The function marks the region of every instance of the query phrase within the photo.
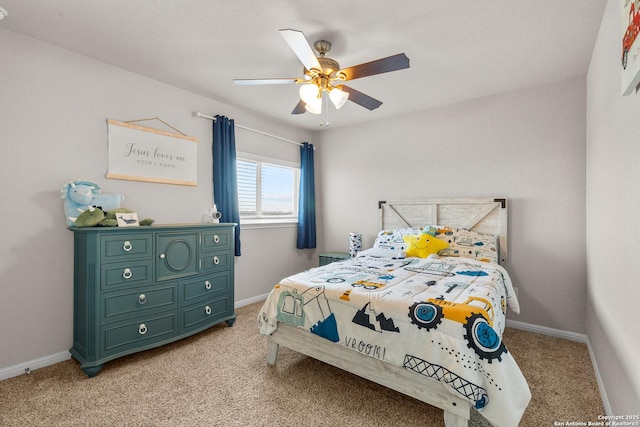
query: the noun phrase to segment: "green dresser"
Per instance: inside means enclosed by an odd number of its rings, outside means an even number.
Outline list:
[[[90,377],[94,376],[107,361],[132,353],[159,346],[194,334],[223,321],[232,326],[236,318],[234,310],[234,224],[196,224],[192,225],[163,225],[144,227],[106,227],[70,228],[74,235],[74,315],[73,346],[70,350],[71,355],[80,362],[81,369]]]

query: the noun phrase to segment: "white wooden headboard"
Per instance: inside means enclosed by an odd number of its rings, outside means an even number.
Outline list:
[[[409,227],[419,227],[427,225],[441,225],[467,229],[482,233],[494,234],[499,236],[499,263],[506,268],[507,254],[507,200],[503,198],[453,198],[451,199],[431,199],[379,201],[378,205],[380,212],[380,229],[389,229]]]

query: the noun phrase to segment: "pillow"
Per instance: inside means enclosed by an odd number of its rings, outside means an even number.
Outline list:
[[[437,238],[447,243],[449,247],[437,253],[440,256],[450,256],[474,259],[481,261],[490,262],[498,264],[498,236],[490,234],[486,234],[468,230],[441,226],[437,226],[436,237]]]
[[[405,252],[407,257],[414,257],[425,258],[432,254],[436,254],[448,247],[448,244],[444,241],[426,233],[422,233],[420,234],[403,236],[403,240],[407,245]]]
[[[404,258],[405,254],[403,250],[396,250],[380,248],[370,248],[365,250],[357,252],[357,257],[365,256],[391,258]]]
[[[423,229],[419,227],[414,228],[410,228],[388,229],[379,231],[379,232],[374,242],[373,247],[374,248],[386,249],[394,251],[406,251],[406,244],[403,239],[403,236],[408,235],[414,235],[422,233]]]

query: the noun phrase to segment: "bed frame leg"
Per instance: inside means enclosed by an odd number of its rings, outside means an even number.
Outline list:
[[[267,339],[267,363],[270,365],[275,365],[278,353],[279,348],[279,344],[270,339],[271,338]]]
[[[444,421],[446,427],[469,427],[469,420],[457,415],[451,413],[444,410]]]

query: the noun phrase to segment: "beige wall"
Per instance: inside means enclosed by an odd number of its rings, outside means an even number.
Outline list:
[[[586,274],[585,257],[585,111],[586,88],[585,78],[575,78],[554,84],[470,101],[360,126],[323,132],[317,137],[319,149],[317,154],[321,172],[318,180],[322,198],[319,203],[323,234],[321,240],[325,250],[347,249],[349,231],[358,231],[364,234],[365,245],[371,245],[378,228],[377,200],[409,198],[460,197],[506,197],[509,201],[509,272],[519,292],[522,311],[520,316],[509,314],[510,319],[576,333],[585,333]]]
[[[587,319],[587,329],[608,396],[613,414],[637,414],[640,407],[640,338],[637,315],[640,305],[640,292],[638,288],[640,241],[640,97],[638,93],[621,97],[621,38],[620,0],[609,0],[591,60],[588,76],[587,121],[587,203],[586,207],[587,229],[588,288],[590,315]]]
[[[100,183],[105,192],[123,193],[126,199],[123,205],[161,223],[199,222],[212,202],[211,121],[191,116],[195,110],[210,114],[223,114],[236,119],[237,123],[294,140],[311,140],[309,132],[293,129],[235,107],[211,100],[5,30],[0,29],[1,62],[0,71],[0,196],[2,202],[2,244],[0,248],[0,369],[66,352],[72,345],[72,299],[73,283],[72,234],[66,229],[60,190],[65,183],[78,177]],[[107,160],[107,119],[132,120],[157,116],[185,133],[198,138],[198,187],[193,187],[105,179]],[[236,302],[266,294],[280,277],[307,268],[314,261],[313,250],[295,250],[295,227],[279,229],[242,230],[244,255],[236,260]],[[260,143],[270,148],[272,157],[299,158],[297,146],[237,130],[237,145],[257,148]],[[170,131],[160,123],[141,123]]]

